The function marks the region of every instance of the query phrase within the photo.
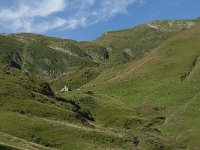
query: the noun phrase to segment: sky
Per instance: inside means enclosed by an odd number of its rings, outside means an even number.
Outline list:
[[[118,30],[132,27],[155,20],[178,19],[191,19],[200,17],[200,0],[0,0],[0,33],[18,33],[22,32],[42,34],[44,35],[68,39],[72,39],[80,41],[84,41],[93,40],[100,36],[104,33],[108,31]]]

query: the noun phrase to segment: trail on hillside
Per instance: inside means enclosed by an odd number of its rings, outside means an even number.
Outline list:
[[[134,108],[127,104],[119,100],[114,97],[104,94],[100,93],[102,94],[98,94],[101,96],[106,97],[110,99],[117,104],[120,105],[121,108],[122,106],[127,109],[131,110],[135,109]]]
[[[124,73],[122,73],[113,78],[107,81],[109,82],[120,79],[124,78],[128,75],[132,73],[133,73],[146,64],[154,59],[157,55],[158,49],[159,51],[160,46],[155,49],[151,51],[150,52],[148,55],[143,58],[137,60],[132,63],[131,62],[131,66],[133,66],[131,69]]]
[[[147,55],[140,59],[136,60],[135,60],[129,64],[128,69],[127,68],[120,72],[120,74],[118,75],[115,74],[111,79],[106,80],[103,78],[104,80],[102,82],[98,82],[98,84],[96,83],[95,82],[96,79],[93,80],[89,82],[82,86],[83,90],[84,89],[88,87],[90,87],[90,85],[94,85],[97,86],[114,81],[118,80],[119,79],[125,78],[128,75],[132,73],[133,73],[146,64],[151,61],[156,57],[158,52],[160,49],[160,47],[162,47],[164,43],[161,44],[161,45],[154,49],[150,51]],[[106,73],[111,73],[113,71],[108,71],[108,69]],[[102,72],[100,75],[103,73],[104,73],[106,72]],[[104,75],[102,76],[107,76],[105,75]],[[131,65],[131,69],[130,67]]]
[[[200,56],[197,56],[193,62],[193,65],[189,73],[186,75],[185,80],[190,80],[198,69],[199,65],[199,60]]]
[[[37,119],[44,121],[51,124],[56,125],[65,126],[78,129],[87,131],[91,132],[89,131],[93,131],[106,134],[109,135],[118,137],[122,138],[124,135],[122,133],[118,133],[110,130],[111,129],[100,127],[99,125],[95,125],[95,128],[86,127],[86,126],[77,125],[63,121],[53,120],[45,118],[41,118],[37,117]],[[90,124],[93,125],[93,124],[94,123]]]
[[[165,124],[167,124],[170,120],[171,119],[178,113],[183,110],[185,109],[196,100],[197,100],[197,96],[198,97],[200,92],[198,93],[190,100],[183,105],[181,106],[169,115],[165,121],[164,125]]]
[[[57,149],[46,147],[42,145],[35,143],[27,141],[18,137],[16,137],[12,135],[5,133],[0,132],[0,140],[1,138],[0,144],[4,144],[3,145],[12,147],[22,150],[20,149],[24,150],[28,150],[26,149],[33,150],[57,150]],[[8,141],[10,141],[10,144],[4,143],[3,140]],[[19,146],[21,145],[25,146],[22,148]],[[17,142],[20,145],[16,145]]]

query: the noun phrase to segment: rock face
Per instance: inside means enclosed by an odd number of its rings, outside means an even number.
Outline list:
[[[148,26],[154,29],[161,31],[168,32],[177,31],[190,28],[194,26],[195,24],[195,22],[194,21],[184,20],[180,20],[174,21],[167,20],[163,21],[154,21],[148,24]]]
[[[54,96],[54,93],[48,83],[45,82],[40,85],[40,89],[39,93],[49,96]]]

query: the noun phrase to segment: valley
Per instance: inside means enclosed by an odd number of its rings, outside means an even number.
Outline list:
[[[34,34],[25,33],[17,34],[0,34],[0,149],[19,150],[27,149],[30,150],[55,150],[59,149],[68,150],[91,150],[95,149],[100,150],[141,150],[190,150],[197,150],[200,146],[199,142],[200,134],[200,119],[199,115],[200,111],[200,63],[199,59],[200,53],[200,23],[198,18],[191,20],[155,21],[125,30],[108,32],[104,34],[99,38],[93,41],[78,42],[73,40],[55,38]],[[69,87],[70,91],[61,93],[61,89],[65,86]]]

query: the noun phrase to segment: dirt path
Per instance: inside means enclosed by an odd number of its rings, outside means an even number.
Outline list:
[[[93,131],[106,134],[109,135],[118,137],[122,138],[124,135],[120,133],[117,133],[108,129],[109,128],[104,128],[98,125],[97,125],[92,123],[90,124],[95,126],[95,128],[86,127],[86,126],[77,125],[70,123],[62,121],[53,120],[45,118],[38,118],[37,116],[37,119],[50,123],[50,124],[64,126],[74,128],[87,131]]]
[[[115,98],[105,94],[100,93],[102,94],[97,94],[100,96],[105,97],[111,100],[115,103],[119,105],[121,107],[125,107],[123,108],[128,109],[132,111],[134,110],[134,108],[127,104]]]
[[[200,92],[196,94],[193,98],[183,105],[181,106],[168,116],[167,119],[166,119],[164,124],[166,124],[179,112],[185,109],[196,100],[197,100],[197,96],[198,97]]]
[[[151,61],[154,60],[154,59],[157,55],[159,50],[162,45],[160,46],[155,49],[151,51],[150,51],[148,55],[143,57],[144,58],[139,59],[135,61],[130,64],[130,67],[127,68],[131,70],[126,70],[123,74],[123,72],[115,77],[109,80],[108,81],[108,82],[124,78],[128,75],[132,73],[133,73],[146,64]]]
[[[23,139],[16,137],[12,135],[0,132],[0,144],[11,147],[16,148],[22,150],[56,150],[58,149],[50,148],[46,147],[32,142],[29,142]],[[5,143],[6,140],[6,143],[8,140],[9,144]]]
[[[188,74],[185,78],[185,80],[189,80],[192,79],[192,78],[195,73],[199,68],[200,64],[199,65],[200,56],[197,56],[194,61],[193,64],[193,66]]]

